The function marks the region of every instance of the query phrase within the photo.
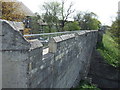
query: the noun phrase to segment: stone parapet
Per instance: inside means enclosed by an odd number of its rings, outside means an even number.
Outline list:
[[[91,55],[93,50],[96,46],[97,41],[98,31],[93,30],[89,31],[81,31],[70,34],[67,34],[55,37],[52,37],[49,42],[49,48],[48,46],[49,52],[44,54],[43,53],[43,46],[39,40],[26,40],[18,31],[13,28],[11,24],[10,24],[6,21],[0,20],[0,23],[2,23],[2,28],[0,31],[1,33],[0,38],[2,38],[2,47],[0,50],[1,53],[2,51],[2,80],[3,78],[2,87],[5,88],[71,88],[74,84],[77,78],[79,77],[79,79],[83,79],[86,77],[89,70],[90,62]]]

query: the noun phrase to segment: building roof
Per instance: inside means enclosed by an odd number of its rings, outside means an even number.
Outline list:
[[[18,5],[16,9],[13,13],[17,14],[21,14],[22,13],[26,16],[35,16],[33,12],[21,2],[20,2],[17,0],[0,0],[0,2],[14,2],[18,3]]]

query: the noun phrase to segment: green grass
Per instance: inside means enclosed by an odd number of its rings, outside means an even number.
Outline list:
[[[119,56],[120,58],[119,52],[118,45],[111,36],[111,33],[107,31],[106,34],[103,35],[103,39],[101,43],[98,47],[97,49],[104,58],[108,63],[115,67],[119,67],[120,66],[119,61]]]
[[[74,89],[77,90],[87,90],[85,89],[92,90],[102,90],[98,88],[97,87],[97,86],[93,84],[92,84],[85,80],[81,80],[80,83],[80,85],[78,87],[73,89],[74,90]]]

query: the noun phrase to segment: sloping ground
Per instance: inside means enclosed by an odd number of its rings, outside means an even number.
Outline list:
[[[100,52],[98,52],[95,50],[92,55],[91,62],[90,70],[88,75],[91,79],[92,77],[92,83],[96,84],[99,86],[97,87],[104,88],[120,88],[120,71],[118,69],[107,63],[99,53]]]
[[[115,67],[120,67],[119,61],[120,57],[119,46],[117,42],[116,42],[112,36],[112,34],[108,31],[107,30],[105,34],[104,34],[102,39],[97,46],[97,51],[100,52],[101,56],[105,59],[103,60],[106,60],[106,62]]]

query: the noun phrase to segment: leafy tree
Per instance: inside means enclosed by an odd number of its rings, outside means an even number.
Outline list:
[[[67,22],[68,17],[76,10],[72,10],[72,8],[73,4],[71,3],[66,11],[64,7],[65,3],[65,0],[63,0],[62,3],[56,2],[50,2],[44,3],[43,7],[45,11],[45,15],[44,13],[43,17],[44,15],[44,19],[47,23],[49,28],[49,32],[51,32],[52,28],[52,26],[55,26],[57,31],[60,31],[60,27],[62,31],[64,31],[64,27]]]
[[[75,21],[78,21],[80,26],[82,30],[98,30],[100,28],[101,22],[97,19],[97,15],[95,13],[91,12],[87,12],[83,13],[84,12],[81,12],[77,13],[77,14],[74,18]]]
[[[3,19],[9,20],[12,21],[22,21],[22,19],[26,16],[22,13],[17,11],[17,9],[20,4],[19,2],[1,2],[2,6],[1,9],[2,7],[2,16],[0,18]]]
[[[71,3],[65,13],[65,7],[64,9],[65,4],[65,0],[62,0],[62,4],[61,13],[61,18],[62,16],[61,21],[61,25],[62,31],[64,31],[64,27],[67,21],[67,20],[72,13],[74,13],[75,10],[72,10],[73,4],[74,3]]]
[[[80,12],[75,15],[77,16],[74,16],[74,21],[76,21],[80,24],[78,25],[81,25],[83,18],[83,12],[80,11]]]
[[[72,22],[66,22],[68,23],[64,26],[64,30],[68,31],[79,30],[80,30],[80,27],[78,22],[74,21]]]
[[[49,33],[50,31],[51,33],[52,27],[54,24],[52,20],[53,15],[52,17],[51,14],[47,14],[47,12],[44,16],[45,23],[46,21],[49,29]]]
[[[44,17],[45,22],[47,22],[49,28],[49,32],[51,32],[52,26],[55,26],[58,32],[59,30],[59,19],[58,18],[60,14],[61,6],[60,8],[60,3],[56,2],[51,2],[47,3],[45,2],[43,6],[44,10],[45,10],[45,14],[43,14],[43,19]]]
[[[31,30],[30,32],[34,34],[42,33],[40,32],[42,31],[40,26],[38,22],[39,19],[40,21],[41,17],[38,15],[34,16],[29,17],[31,18],[31,20],[30,24],[31,28],[30,26]]]
[[[120,44],[120,20],[117,19],[112,23],[110,31],[112,36],[117,43]]]

